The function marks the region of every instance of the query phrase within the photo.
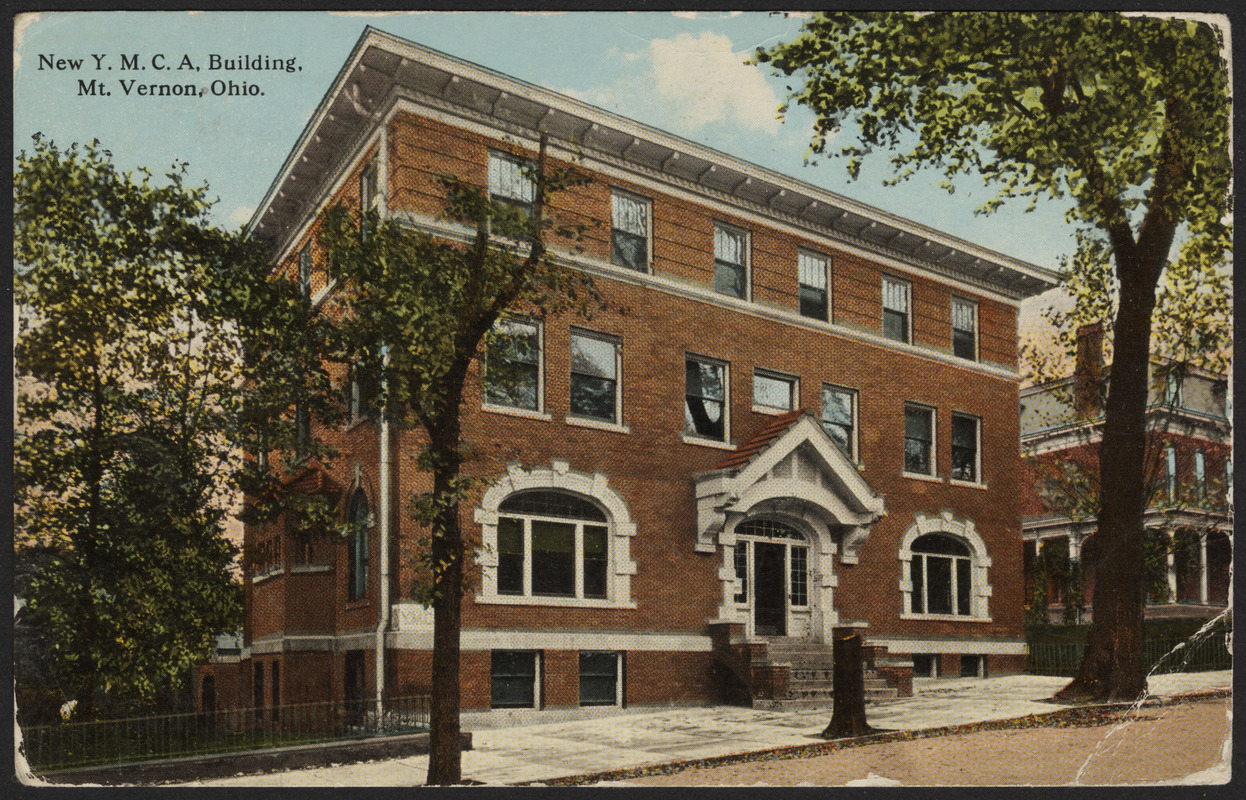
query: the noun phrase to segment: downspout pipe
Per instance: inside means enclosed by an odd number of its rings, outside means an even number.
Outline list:
[[[378,618],[375,645],[375,701],[378,722],[383,720],[384,711],[385,663],[385,637],[389,624],[389,613],[390,565],[389,546],[391,525],[390,516],[390,423],[384,408],[380,412],[379,437],[379,487],[378,491],[380,539],[379,543],[380,579],[378,589]],[[384,363],[388,366],[388,347],[383,356]]]
[[[390,554],[389,550],[391,534],[391,459],[390,454],[391,434],[387,400],[379,413],[379,484],[378,491],[380,540],[379,545],[380,577],[378,589],[378,615],[375,644],[375,701],[378,726],[384,719],[385,660],[385,638],[390,622]],[[377,184],[379,217],[383,220],[387,217],[388,127],[383,121],[378,142],[375,171]],[[382,350],[382,396],[386,395],[387,381],[385,374],[389,365],[389,349],[386,344]]]

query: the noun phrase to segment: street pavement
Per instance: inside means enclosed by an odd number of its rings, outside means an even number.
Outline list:
[[[547,780],[572,775],[733,754],[819,742],[818,735],[830,720],[830,708],[775,710],[714,706],[596,710],[496,711],[463,714],[463,729],[473,731],[473,749],[462,754],[463,778],[495,785]],[[1049,713],[1062,707],[1044,701],[1068,682],[1068,678],[1018,675],[993,678],[914,679],[914,696],[867,706],[867,723],[879,730],[917,730]],[[424,783],[428,756],[411,757],[192,782],[188,786],[278,786],[289,787],[410,786]],[[1150,692],[1158,697],[1232,687],[1231,671],[1151,676]]]

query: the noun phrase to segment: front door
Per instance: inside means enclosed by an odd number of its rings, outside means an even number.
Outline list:
[[[756,634],[781,636],[786,634],[786,585],[785,566],[786,544],[758,541],[754,545],[754,568],[756,585],[754,615],[754,626]]]

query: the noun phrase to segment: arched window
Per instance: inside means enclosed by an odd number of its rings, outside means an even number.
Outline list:
[[[348,561],[349,568],[348,585],[348,594],[350,601],[362,598],[367,591],[369,554],[368,531],[371,524],[371,518],[368,501],[363,490],[358,489],[352,499],[349,518],[352,530],[350,535]]]
[[[911,545],[911,613],[921,614],[972,616],[973,568],[970,549],[962,542],[944,534],[929,534],[918,537]]]
[[[541,597],[605,598],[609,596],[609,528],[607,515],[587,498],[566,492],[539,489],[516,492],[505,498],[498,507],[497,543],[497,594],[502,595]]]

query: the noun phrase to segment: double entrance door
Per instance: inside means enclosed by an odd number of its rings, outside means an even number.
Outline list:
[[[734,600],[747,612],[752,635],[765,636],[807,635],[809,631],[808,573],[808,546],[803,535],[790,525],[770,520],[751,520],[739,525],[736,530],[735,569],[741,587]]]

